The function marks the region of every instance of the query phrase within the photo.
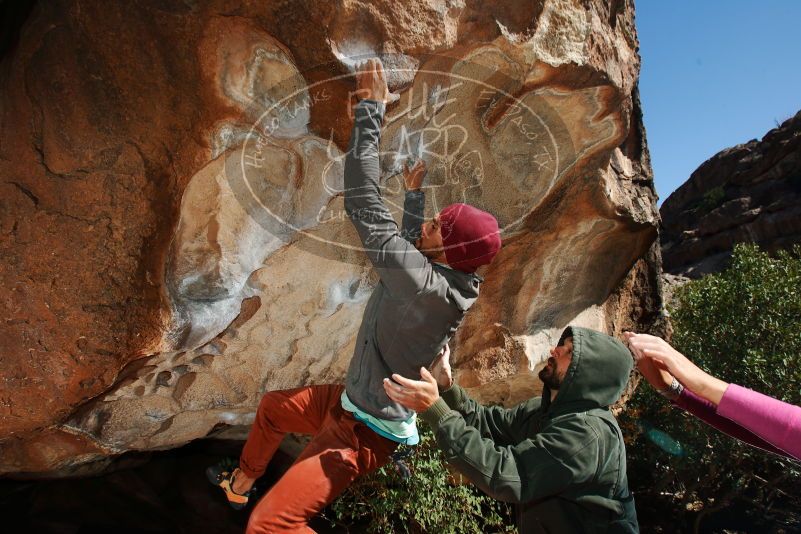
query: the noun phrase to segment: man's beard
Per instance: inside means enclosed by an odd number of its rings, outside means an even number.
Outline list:
[[[547,387],[551,390],[558,390],[562,384],[563,378],[558,376],[555,359],[549,357],[547,365],[539,372],[538,376]]]

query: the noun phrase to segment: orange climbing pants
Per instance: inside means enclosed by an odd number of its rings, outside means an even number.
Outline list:
[[[388,463],[398,443],[380,436],[341,407],[340,397],[344,388],[340,385],[318,385],[283,391],[268,392],[261,400],[254,423],[240,458],[240,468],[247,476],[255,478],[261,476],[286,433],[311,434],[313,438],[289,469],[258,503],[250,516],[247,528],[247,534],[315,532],[308,526],[308,521],[329,504],[358,477],[371,472]]]

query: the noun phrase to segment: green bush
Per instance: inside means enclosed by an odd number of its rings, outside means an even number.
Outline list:
[[[681,410],[673,408],[643,383],[628,406],[622,422],[631,435],[636,436],[628,447],[630,480],[637,493],[638,508],[652,509],[662,514],[675,513],[668,521],[674,526],[684,521],[687,529],[722,509],[748,514],[752,525],[799,528],[801,468],[799,464],[746,445],[713,429]],[[726,271],[688,283],[676,292],[676,307],[670,310],[674,330],[673,345],[710,374],[796,405],[801,404],[801,247],[771,257],[754,246],[739,245],[735,248],[731,265]],[[668,453],[647,431],[659,429],[681,445],[684,454]]]
[[[429,429],[420,425],[421,441],[405,461],[411,472],[410,478],[403,478],[392,463],[359,480],[330,506],[336,522],[348,525],[367,523],[368,532],[397,533],[403,532],[436,533],[508,532],[513,531],[510,506],[491,499],[469,484],[454,484],[444,465],[444,456],[436,446],[435,438]]]
[[[723,202],[725,198],[725,192],[723,186],[718,186],[711,189],[704,194],[697,207],[701,212],[709,212],[720,206]]]

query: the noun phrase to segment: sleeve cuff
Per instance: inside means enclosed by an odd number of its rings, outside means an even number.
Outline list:
[[[367,117],[373,118],[371,117],[377,116],[379,123],[383,121],[385,110],[385,103],[367,99],[362,99],[357,105],[356,110],[357,120],[359,119],[360,111],[367,114]]]
[[[687,409],[688,402],[689,392],[685,387],[679,394],[676,398],[672,399],[668,399],[671,403],[673,405],[681,409]]]
[[[719,403],[716,408],[716,413],[727,418],[738,418],[738,412],[742,410],[743,399],[748,397],[748,394],[753,392],[736,384],[730,383],[726,389]]]
[[[432,427],[432,430],[436,431],[442,418],[448,414],[451,410],[441,396],[425,411],[418,415],[428,424]]]
[[[458,409],[464,402],[466,395],[465,391],[460,386],[454,384],[449,388],[439,393],[443,401],[452,409]]]

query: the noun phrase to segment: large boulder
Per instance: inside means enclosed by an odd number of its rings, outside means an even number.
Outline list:
[[[343,381],[365,303],[377,280],[342,209],[343,157],[350,136],[354,64],[370,55],[381,56],[400,100],[388,108],[381,145],[382,180],[388,205],[400,221],[403,193],[398,173],[403,163],[420,156],[429,163],[427,211],[431,214],[449,202],[466,201],[496,214],[505,246],[484,275],[482,294],[452,342],[457,380],[484,401],[511,404],[540,392],[536,372],[566,324],[583,325],[616,334],[625,328],[657,329],[661,307],[656,201],[636,86],[639,67],[632,1],[571,0],[478,2],[474,0],[205,2],[142,1],[125,3],[65,0],[37,3],[0,65],[2,112],[0,155],[0,279],[5,290],[0,327],[0,473],[17,476],[68,475],[98,471],[120,452],[174,448],[197,438],[245,433],[264,390]]]
[[[773,252],[801,242],[801,111],[776,128],[771,130],[760,140],[755,139],[719,152],[696,169],[687,181],[665,200],[661,208],[662,224],[661,240],[665,272],[695,278],[726,268],[735,243],[755,243],[765,250]]]

